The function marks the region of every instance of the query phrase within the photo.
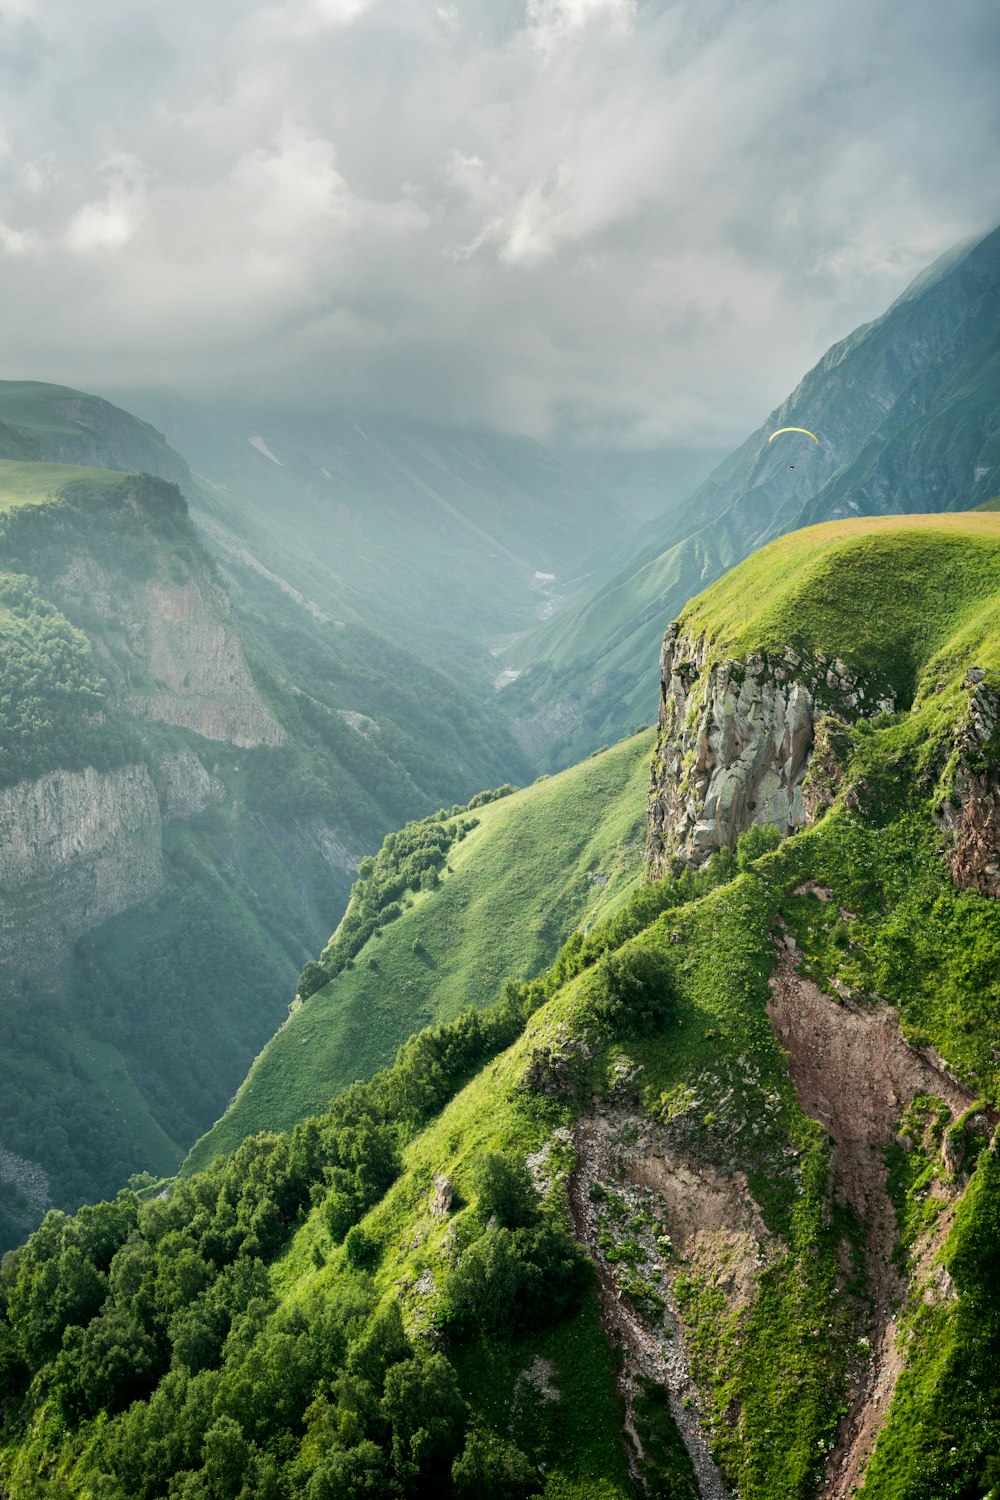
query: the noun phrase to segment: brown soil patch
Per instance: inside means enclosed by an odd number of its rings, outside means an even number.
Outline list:
[[[643,1317],[619,1287],[614,1267],[608,1263],[599,1242],[600,1220],[589,1190],[596,1183],[634,1184],[655,1189],[661,1196],[660,1213],[676,1247],[688,1255],[697,1247],[713,1254],[721,1276],[735,1275],[732,1261],[746,1257],[739,1233],[727,1234],[726,1215],[731,1223],[737,1216],[733,1197],[741,1190],[733,1183],[732,1197],[723,1193],[717,1184],[661,1149],[649,1152],[650,1121],[621,1109],[610,1113],[597,1112],[578,1121],[573,1136],[578,1161],[570,1181],[569,1196],[575,1234],[591,1255],[600,1279],[602,1322],[609,1341],[621,1349],[624,1361],[617,1381],[626,1409],[624,1428],[629,1469],[638,1486],[643,1484],[643,1451],[636,1425],[635,1405],[644,1379],[662,1386],[668,1394],[671,1413],[691,1457],[701,1500],[727,1500],[729,1492],[713,1458],[699,1418],[700,1395],[692,1378],[681,1327],[670,1297],[667,1275],[657,1284],[668,1305],[661,1318]],[[699,1181],[703,1184],[703,1202],[709,1205],[704,1223],[698,1219]],[[646,1247],[650,1265],[658,1259],[651,1243]],[[630,1145],[622,1146],[626,1131],[633,1137]]]
[[[822,1500],[845,1500],[856,1489],[884,1419],[903,1360],[896,1338],[895,1308],[903,1304],[908,1286],[891,1262],[898,1235],[895,1214],[887,1192],[885,1153],[902,1113],[919,1093],[940,1096],[958,1116],[972,1100],[936,1059],[911,1047],[901,1033],[894,1009],[883,1002],[865,1006],[848,998],[834,1002],[814,982],[796,973],[792,956],[781,953],[772,979],[768,1015],[788,1055],[789,1072],[802,1110],[825,1128],[833,1141],[834,1194],[853,1209],[866,1230],[868,1283],[872,1299],[871,1359],[861,1376],[830,1463]],[[925,1246],[921,1264],[933,1258]],[[940,1227],[933,1239],[940,1244]]]

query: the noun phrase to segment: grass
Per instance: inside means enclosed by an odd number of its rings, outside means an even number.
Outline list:
[[[111,494],[123,487],[123,475],[118,472],[66,464],[22,462],[0,459],[0,512],[25,505],[44,502],[57,497],[68,484],[83,481],[97,493]]]
[[[705,634],[716,653],[737,656],[761,650],[821,651],[889,681],[903,707],[913,700],[919,672],[948,646],[945,667],[958,655],[985,649],[989,658],[976,663],[988,667],[1000,664],[1000,638],[992,627],[1000,599],[1000,517],[981,512],[944,515],[871,518],[827,523],[785,536],[759,551],[696,599],[681,616],[683,628],[691,635]]]
[[[366,944],[349,969],[295,1010],[255,1063],[228,1113],[191,1151],[186,1170],[195,1170],[257,1130],[283,1128],[322,1108],[340,1087],[387,1064],[407,1035],[432,1021],[449,1019],[467,1005],[481,1006],[495,999],[505,977],[528,978],[545,969],[572,930],[610,912],[640,880],[644,847],[644,815],[653,733],[647,730],[556,777],[542,779],[519,793],[476,810],[479,825],[449,852],[449,866],[437,887],[416,894],[401,916]]]
[[[57,403],[67,400],[94,400],[84,393],[71,388],[31,381],[1,381],[0,386],[0,421],[34,432],[49,434],[79,434],[80,428],[60,410]]]

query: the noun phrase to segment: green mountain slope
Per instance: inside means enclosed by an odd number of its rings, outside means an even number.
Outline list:
[[[0,1023],[6,1085],[0,1105],[0,1245],[14,1243],[50,1203],[66,1207],[115,1188],[137,1171],[170,1172],[223,1107],[254,1055],[281,1019],[302,964],[321,944],[345,907],[357,860],[395,824],[524,768],[516,749],[453,683],[363,629],[320,622],[262,578],[247,587],[243,629],[176,488],[162,480],[82,466],[0,459],[0,967],[5,1003]],[[107,458],[147,441],[142,424],[95,402]],[[37,395],[7,411],[24,425],[42,403],[38,442],[69,441]],[[77,410],[77,394],[43,386],[44,399]]]
[[[44,382],[0,381],[0,459],[42,461],[114,470],[149,472],[189,489],[192,480],[187,465],[156,429],[92,394]]]
[[[814,695],[852,652],[864,686],[898,674],[898,710],[813,720],[809,824],[784,841],[752,820],[736,850],[625,892],[616,909],[567,944],[544,982],[506,988],[500,1002],[415,1037],[386,1070],[286,1136],[263,1133],[144,1204],[130,1194],[69,1220],[56,1216],[2,1267],[0,1340],[5,1416],[0,1478],[13,1500],[39,1491],[138,1500],[164,1495],[629,1497],[739,1494],[748,1500],[858,1493],[870,1500],[989,1494],[997,1480],[1000,1307],[996,1269],[1000,1158],[991,1141],[998,1116],[1000,902],[984,891],[1000,853],[1000,520],[985,515],[829,525],[776,543],[693,604],[670,639],[708,641],[703,661],[675,674],[698,697],[724,674],[733,696],[764,664],[785,696]],[[518,805],[508,797],[456,848],[473,862],[476,834]],[[723,722],[712,753],[735,769]],[[911,598],[899,609],[900,577],[912,577]]]
[[[1000,233],[999,229],[978,243],[951,253],[924,273],[882,317],[834,346],[765,423],[700,486],[686,506],[672,512],[661,535],[616,576],[513,645],[501,660],[520,676],[501,696],[520,736],[539,762],[555,768],[633,723],[637,705],[655,693],[655,652],[660,621],[680,610],[688,597],[762,543],[793,528],[843,516],[967,509],[995,494],[1000,480],[1000,439],[996,398],[1000,303]],[[803,426],[821,435],[821,447],[793,434],[769,444],[769,435],[785,425]]]
[[[438,877],[407,895],[405,908],[390,924],[379,928],[334,980],[299,1004],[256,1062],[223,1119],[192,1149],[185,1170],[199,1168],[260,1129],[286,1129],[325,1106],[331,1095],[357,1077],[367,1077],[388,1064],[407,1036],[423,1025],[450,1020],[462,1009],[491,1002],[504,978],[526,979],[543,971],[570,933],[620,901],[639,879],[644,849],[644,797],[648,784],[652,731],[634,737],[566,772],[474,810],[455,822],[467,833],[448,847]]]

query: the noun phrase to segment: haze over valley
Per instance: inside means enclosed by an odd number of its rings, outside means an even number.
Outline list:
[[[1000,1493],[1000,1022],[1000,209],[997,205],[999,22],[979,2],[653,6],[637,0],[532,0],[512,6],[349,0],[203,5],[15,0],[0,11],[0,1106],[0,1497],[71,1500],[635,1500],[990,1500]]]

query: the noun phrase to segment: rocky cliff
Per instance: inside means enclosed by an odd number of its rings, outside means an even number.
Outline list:
[[[63,765],[0,790],[0,887],[5,897],[0,932],[0,961],[34,969],[63,960],[72,941],[110,917],[145,900],[162,883],[161,820],[191,817],[225,794],[190,747],[164,754],[135,742],[142,763],[107,764],[121,759],[114,736],[121,716],[177,726],[216,742],[242,748],[283,745],[288,735],[263,703],[252,678],[227,596],[187,522],[184,503],[174,487],[145,477],[124,476],[94,495],[73,487],[53,503],[20,507],[0,530],[0,553],[30,571],[66,620],[83,632],[105,679],[104,708],[93,719],[92,765]],[[57,666],[42,696],[61,692]],[[102,752],[102,723],[109,746]]]
[[[692,637],[676,620],[667,631],[661,654],[661,702],[649,808],[649,861],[652,874],[663,875],[675,855],[701,866],[716,848],[734,849],[739,835],[754,825],[775,827],[783,837],[807,822],[803,788],[816,737],[817,720],[830,716],[851,723],[864,716],[893,711],[895,694],[887,684],[878,685],[822,651],[805,656],[789,646],[783,652],[756,652],[741,660],[716,654],[703,635]]]
[[[163,879],[162,831],[166,820],[192,817],[224,794],[224,787],[207,773],[190,749],[163,757],[152,769],[145,764],[129,764],[103,773],[90,766],[80,771],[57,771],[0,790],[0,966],[52,975],[64,967],[73,941],[110,918],[144,901],[160,887]]]
[[[943,803],[939,821],[947,836],[945,853],[953,879],[960,887],[994,897],[1000,896],[1000,728],[1000,675],[973,666],[966,675],[965,684],[970,694],[968,709],[956,739],[956,755],[949,797]]]
[[[170,575],[140,579],[115,576],[86,551],[73,555],[66,570],[53,580],[52,592],[68,616],[99,618],[98,649],[112,686],[111,705],[129,714],[187,728],[206,738],[245,748],[285,743],[287,735],[275,718],[267,711],[253,682],[225,590],[212,573],[207,559],[195,554],[185,568]]]

